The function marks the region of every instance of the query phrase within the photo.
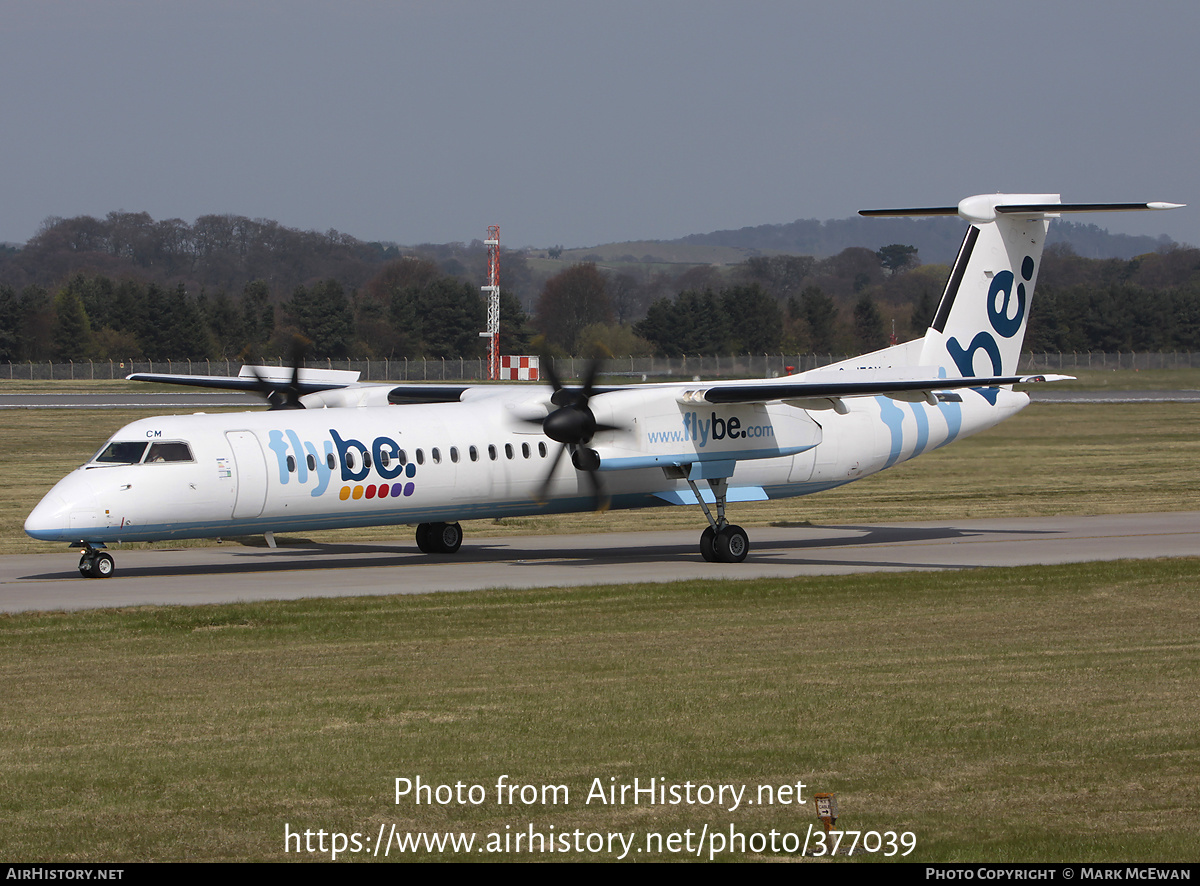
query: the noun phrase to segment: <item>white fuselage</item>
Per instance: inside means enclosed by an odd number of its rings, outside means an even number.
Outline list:
[[[562,457],[548,486],[542,487],[559,446],[528,418],[546,414],[544,388],[484,388],[467,402],[157,417],[134,422],[114,434],[112,441],[134,444],[185,443],[186,447],[144,448],[135,464],[91,461],[62,479],[31,512],[24,528],[34,538],[93,544],[403,524],[590,510],[596,503],[587,477]],[[846,399],[847,413],[812,411],[780,403],[718,406],[681,403],[682,387],[656,386],[597,395],[592,403],[598,422],[620,428],[599,433],[588,445],[601,455],[600,475],[613,509],[696,503],[686,478],[728,477],[729,502],[804,495],[844,484],[994,425],[1027,405],[1028,396],[1007,389],[965,390],[941,395],[936,406],[875,397]],[[172,451],[174,460],[153,461],[156,451]]]

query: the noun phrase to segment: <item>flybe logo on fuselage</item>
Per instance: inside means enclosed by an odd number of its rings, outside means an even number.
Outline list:
[[[708,418],[701,418],[697,412],[692,411],[682,414],[682,430],[648,432],[649,443],[692,443],[698,448],[705,448],[710,441],[737,440],[749,438],[773,438],[775,428],[769,424],[744,424],[738,416],[723,418],[713,411]]]
[[[373,472],[385,480],[399,482],[349,486],[341,486],[340,499],[380,498],[412,495],[415,487],[411,481],[416,472],[416,465],[406,462],[399,444],[390,437],[376,436],[369,446],[354,438],[343,439],[334,428],[329,430],[330,439],[321,441],[321,449],[309,441],[301,441],[294,429],[268,431],[268,447],[276,454],[280,485],[286,486],[294,479],[301,485],[316,482],[310,496],[319,497],[326,492],[336,470],[340,472],[340,480],[346,484],[356,484],[368,479]]]

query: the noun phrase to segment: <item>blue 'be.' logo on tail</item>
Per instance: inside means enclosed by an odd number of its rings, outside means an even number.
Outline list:
[[[1016,286],[1016,309],[1013,316],[1009,316],[1015,279],[1012,271],[1004,270],[995,275],[990,286],[987,298],[987,314],[992,330],[1003,338],[1010,339],[1020,333],[1027,310],[1027,297],[1025,284],[1033,279],[1035,263],[1031,256],[1026,256],[1022,262],[1021,273],[1023,281]],[[982,350],[991,358],[992,374],[998,376],[1005,373],[998,343],[992,332],[985,330],[975,335],[966,349],[954,336],[947,340],[947,349],[963,377],[968,378],[976,375],[973,364],[976,352]]]

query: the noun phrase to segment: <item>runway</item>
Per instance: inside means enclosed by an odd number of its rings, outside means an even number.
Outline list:
[[[1200,555],[1200,512],[954,521],[865,525],[751,528],[749,560],[741,564],[705,564],[698,552],[699,531],[483,538],[467,537],[459,554],[442,557],[419,554],[407,528],[398,526],[396,545],[313,545],[268,549],[228,543],[217,547],[127,551],[112,548],[118,569],[112,578],[91,580],[79,577],[74,552],[0,557],[0,612],[51,611],[150,605],[191,605],[328,596],[410,594],[502,588],[565,587],[598,584],[828,575],[880,571],[930,570]]]

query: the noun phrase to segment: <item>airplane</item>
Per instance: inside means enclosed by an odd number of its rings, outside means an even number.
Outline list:
[[[862,211],[865,216],[957,215],[969,225],[932,323],[923,337],[812,371],[756,380],[598,385],[595,363],[578,386],[566,386],[545,366],[550,386],[360,383],[355,372],[293,368],[291,372],[246,366],[238,378],[135,373],[130,379],[263,392],[272,404],[268,411],[146,418],[119,429],[88,462],[59,481],[30,513],[24,530],[35,539],[63,541],[81,550],[80,575],[98,579],[114,574],[111,543],[262,534],[274,547],[274,533],[403,524],[416,525],[416,546],[427,554],[453,554],[464,541],[459,520],[579,511],[685,505],[700,508],[706,521],[698,551],[706,562],[742,563],[751,549],[747,532],[727,519],[728,504],[813,494],[860,479],[994,426],[1028,405],[1029,397],[1012,385],[1070,378],[1016,373],[1048,224],[1063,213],[1174,209],[1182,203],[1065,204],[1054,194],[995,194],[969,197],[952,207]]]

